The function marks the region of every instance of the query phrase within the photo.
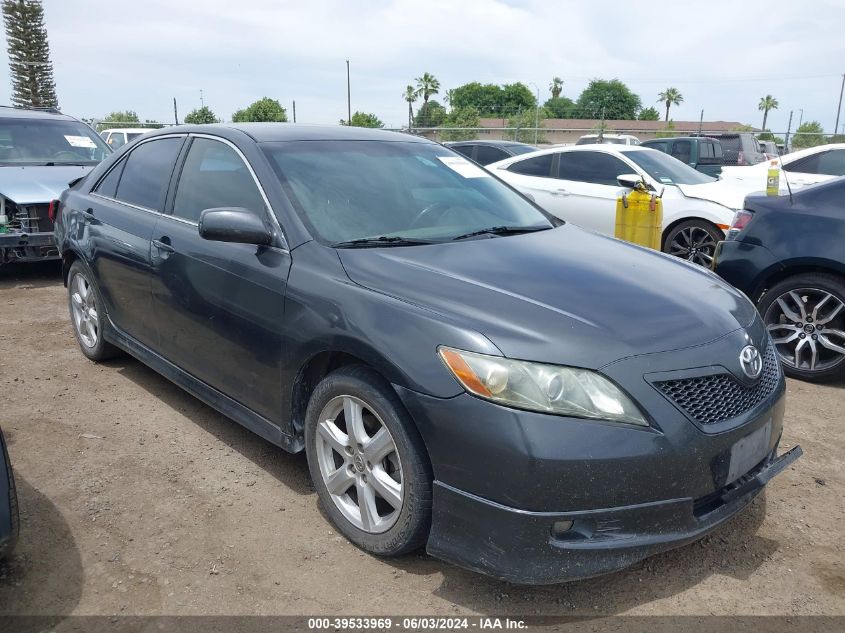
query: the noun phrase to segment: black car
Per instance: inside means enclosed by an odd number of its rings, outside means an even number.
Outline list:
[[[448,142],[444,144],[459,153],[482,165],[487,165],[517,155],[537,151],[538,147],[522,143],[511,141],[477,141]]]
[[[19,519],[18,504],[13,472],[11,466],[3,432],[0,429],[0,559],[6,557],[13,549],[17,541],[19,530]]]
[[[752,303],[709,270],[564,224],[463,156],[425,139],[365,128],[241,124],[171,127],[126,146],[62,196],[57,232],[74,331],[84,354],[96,362],[124,350],[269,441],[293,452],[305,450],[318,496],[337,528],[364,551],[395,556],[424,545],[434,556],[514,582],[545,583],[611,572],[661,550],[695,540],[745,507],[768,480],[801,454],[798,448],[778,458],[786,385],[765,329]]]
[[[738,212],[724,242],[718,245],[714,259],[714,268],[717,273],[745,293],[756,303],[788,375],[810,381],[825,381],[845,377],[845,225],[845,177],[804,188],[791,195],[772,197],[757,195],[746,198],[744,210]]]
[[[750,133],[722,133],[718,134],[710,134],[709,137],[717,139],[721,145],[723,156],[723,165],[728,166],[734,166],[753,165],[761,162],[767,158],[761,148],[758,141],[754,135]]]

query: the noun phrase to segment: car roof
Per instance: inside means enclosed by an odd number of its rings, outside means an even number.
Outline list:
[[[108,128],[101,131],[104,132],[111,132],[132,133],[136,132],[143,133],[154,130],[160,128],[137,127],[132,128]]]
[[[686,141],[697,140],[695,141],[703,140],[714,141],[718,141],[718,139],[705,135],[700,136],[690,136],[668,137],[659,137],[647,140],[642,142],[644,144],[657,141],[661,142],[682,140]]]
[[[605,133],[600,136],[608,138],[638,138],[633,135],[627,134]],[[593,133],[589,134],[585,134],[580,138],[591,138],[595,137],[595,138],[599,137],[599,133]]]
[[[485,167],[490,168],[495,168],[501,166],[508,166],[513,163],[537,156],[556,153],[581,152],[586,152],[588,151],[614,154],[634,152],[650,152],[663,153],[652,148],[635,145],[599,144],[591,145],[558,145],[548,148],[507,158],[490,164]]]
[[[465,141],[454,141],[443,143],[447,146],[462,145],[479,145],[501,147],[515,146],[528,147],[534,147],[533,145],[525,143],[505,140],[467,140]]]
[[[65,120],[78,121],[73,117],[62,113],[54,109],[21,108],[9,106],[0,106],[0,118],[40,119]]]
[[[162,130],[158,130],[153,134],[184,133],[209,133],[215,131],[235,130],[244,133],[258,143],[285,141],[348,140],[353,141],[365,140],[401,142],[413,142],[435,144],[435,142],[415,135],[378,129],[336,125],[318,125],[287,123],[266,123],[253,122],[249,123],[231,123],[171,126]]]

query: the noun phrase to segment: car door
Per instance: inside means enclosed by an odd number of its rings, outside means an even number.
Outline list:
[[[264,194],[251,168],[236,147],[223,139],[205,136],[192,136],[166,213],[157,222],[152,243],[153,281],[153,299],[162,355],[188,373],[272,421],[281,420],[281,371],[284,295],[291,262],[290,254],[280,246],[265,246],[204,240],[198,233],[198,223],[202,210],[218,207],[240,207],[259,216],[279,233]]]
[[[519,160],[512,163],[500,174],[504,180],[525,194],[529,196],[541,207],[550,213],[557,216],[563,211],[558,204],[560,201],[554,194],[557,184],[552,176],[557,154],[549,153]]]
[[[617,157],[607,152],[595,151],[571,151],[559,153],[555,194],[565,212],[560,217],[587,229],[610,235],[615,233],[616,200],[626,189],[620,186],[616,180],[619,175],[639,172]]]
[[[151,282],[152,269],[150,249],[153,230],[160,214],[164,208],[166,195],[184,136],[156,137],[140,144],[114,165],[95,186],[89,196],[83,198],[90,206],[82,210],[89,238],[90,250],[89,262],[110,319],[118,329],[145,345],[155,347],[159,341],[152,315]]]

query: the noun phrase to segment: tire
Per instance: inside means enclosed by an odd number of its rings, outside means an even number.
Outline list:
[[[717,243],[725,239],[724,233],[717,227],[708,221],[695,219],[682,222],[676,225],[667,233],[663,243],[663,252],[709,268],[711,264]]]
[[[363,365],[342,367],[324,378],[313,392],[307,409],[305,427],[305,445],[311,477],[323,507],[338,530],[359,548],[378,556],[397,556],[418,549],[427,541],[431,522],[432,474],[423,442],[397,395],[381,376]],[[349,413],[362,424],[347,425],[346,419]],[[329,481],[333,486],[334,495],[329,490]]]
[[[812,382],[825,382],[845,378],[845,279],[836,275],[825,273],[804,273],[787,278],[768,289],[758,301],[757,307],[776,346],[784,371],[788,376]]]
[[[100,294],[88,270],[80,260],[73,262],[68,272],[68,303],[72,327],[78,343],[82,352],[88,359],[97,362],[116,357],[121,353],[117,348],[105,341],[103,333],[107,325],[107,317],[103,308],[104,304]]]

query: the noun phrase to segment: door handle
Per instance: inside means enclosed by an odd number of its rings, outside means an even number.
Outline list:
[[[95,218],[93,208],[89,207],[89,208],[83,211],[82,214],[85,219],[91,220]]]
[[[170,243],[170,238],[164,236],[159,239],[152,240],[152,244],[160,251],[167,252],[171,253],[175,251],[175,250]]]

